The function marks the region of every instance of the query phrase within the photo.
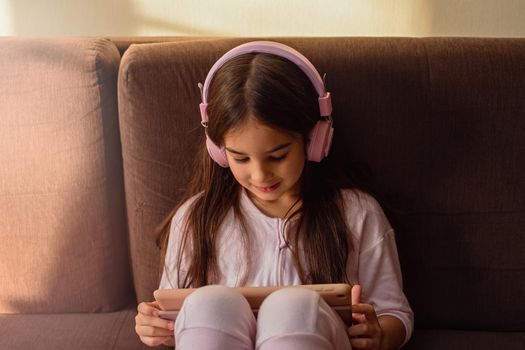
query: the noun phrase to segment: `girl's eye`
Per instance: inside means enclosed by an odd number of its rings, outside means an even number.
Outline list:
[[[284,154],[280,156],[271,156],[270,155],[269,160],[273,162],[278,162],[286,158],[287,154],[286,152],[285,154]],[[249,157],[245,157],[243,158],[234,158],[234,161],[237,163],[246,163],[249,161]]]
[[[287,155],[287,153],[284,154],[280,156],[274,156],[270,157],[270,160],[273,161],[280,161],[284,159]]]

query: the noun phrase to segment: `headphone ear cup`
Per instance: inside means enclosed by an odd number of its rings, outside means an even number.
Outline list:
[[[332,122],[325,120],[319,120],[314,127],[310,133],[310,138],[309,143],[307,149],[307,156],[308,160],[312,161],[319,162],[328,155],[331,145],[333,137],[333,131]]]
[[[222,147],[217,146],[206,134],[206,146],[209,154],[212,159],[218,164],[222,167],[225,168],[229,167],[228,161],[226,156],[225,149]]]

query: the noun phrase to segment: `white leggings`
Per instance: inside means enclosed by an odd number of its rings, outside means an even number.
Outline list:
[[[227,287],[215,285],[200,288],[191,294],[185,301],[176,321],[175,337],[177,350],[197,349],[202,350],[269,350],[292,350],[296,349],[307,350],[352,350],[344,323],[341,319],[315,291],[299,288],[283,288],[269,295],[262,304],[256,319],[246,299],[239,292]]]

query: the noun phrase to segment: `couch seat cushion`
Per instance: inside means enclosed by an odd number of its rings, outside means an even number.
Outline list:
[[[411,340],[403,349],[410,350],[468,350],[499,349],[514,350],[525,349],[525,332],[500,332],[478,331],[440,330],[428,330],[416,329]]]
[[[111,313],[75,314],[0,314],[0,349],[60,350],[64,349],[87,350],[97,349],[102,350],[110,349],[119,350],[148,349],[148,347],[142,344],[134,330],[135,323],[134,318],[136,314],[135,308]]]

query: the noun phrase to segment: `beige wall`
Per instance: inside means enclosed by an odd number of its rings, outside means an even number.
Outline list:
[[[303,0],[82,0],[0,0],[0,35],[43,36],[70,35],[216,35],[239,36],[453,36],[498,36],[525,37],[525,0]]]

